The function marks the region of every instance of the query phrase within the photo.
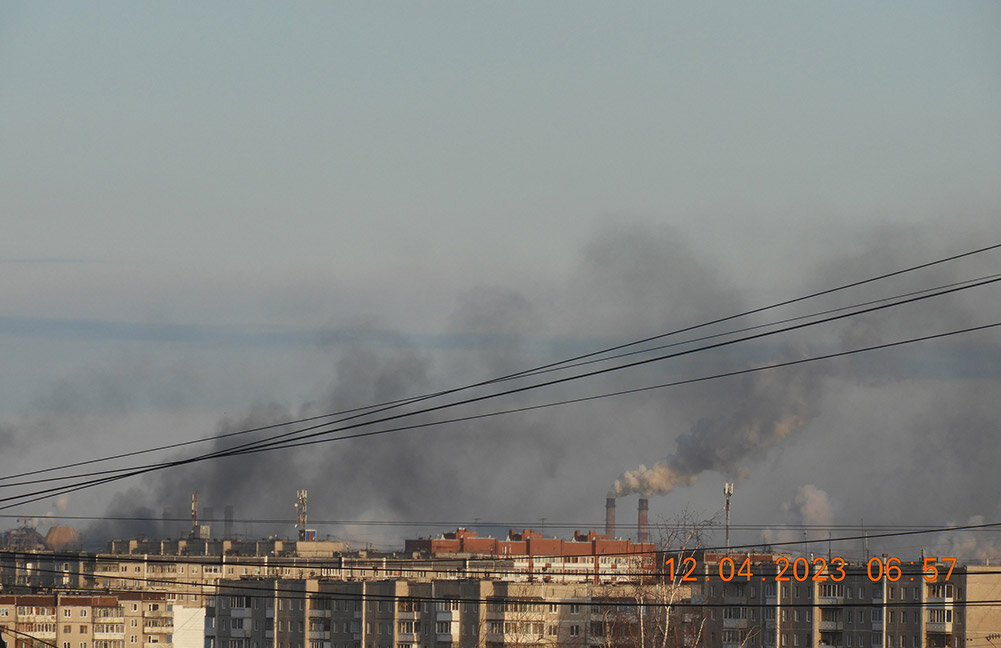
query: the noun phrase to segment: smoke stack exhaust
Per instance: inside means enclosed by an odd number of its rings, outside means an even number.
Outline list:
[[[649,542],[648,511],[649,503],[647,498],[640,498],[638,504],[638,542],[643,543]]]
[[[608,497],[606,500],[605,532],[605,534],[610,537],[615,537],[615,513],[616,501],[614,497]]]

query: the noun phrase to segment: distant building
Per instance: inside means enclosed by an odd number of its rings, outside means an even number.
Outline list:
[[[591,532],[584,534],[576,532],[571,540],[544,537],[538,532],[526,529],[520,533],[510,530],[505,540],[479,537],[477,533],[463,527],[436,538],[422,538],[405,541],[405,552],[432,557],[493,557],[513,560],[515,571],[525,574],[528,580],[541,580],[549,582],[622,582],[655,575],[658,569],[656,544],[651,543],[638,543]]]
[[[845,563],[843,569],[820,571],[819,567],[828,561],[816,557],[813,562],[775,554],[706,554],[697,560],[698,568],[693,586],[693,604],[703,604],[708,646],[727,648],[834,646],[850,648],[972,648],[991,645],[984,638],[1001,631],[1001,573],[988,567],[954,565],[950,562],[880,558],[882,564]],[[720,575],[731,576],[731,560],[738,570],[745,557],[750,558],[751,579],[736,575],[725,583]],[[925,579],[926,573],[937,575],[932,583]],[[881,568],[892,563],[896,570]]]
[[[12,648],[37,648],[43,642],[65,648],[174,648],[171,642],[174,629],[174,605],[169,605],[163,593],[126,593],[124,594],[95,596],[63,595],[16,595],[0,596],[0,630],[12,629],[18,632],[5,633]],[[196,635],[183,648],[198,648],[204,644],[204,633],[199,626],[195,627]],[[40,640],[36,642],[28,637]]]

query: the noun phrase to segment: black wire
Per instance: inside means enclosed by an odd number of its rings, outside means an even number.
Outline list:
[[[133,582],[145,585],[156,584],[197,588],[200,593],[180,592],[173,593],[210,597],[238,596],[258,600],[337,600],[349,601],[430,603],[521,604],[550,605],[561,607],[616,607],[704,608],[742,607],[738,604],[722,601],[717,603],[674,601],[657,601],[637,600],[635,583],[625,584],[631,588],[626,598],[606,597],[593,597],[588,602],[571,599],[549,599],[525,596],[489,596],[485,597],[383,594],[374,592],[308,592],[288,587],[277,587],[282,582],[311,580],[346,583],[351,581],[332,581],[318,577],[295,579],[255,577],[245,579],[227,579],[230,583],[215,582],[210,584],[139,577],[115,577],[116,580]],[[825,608],[941,608],[941,603],[883,600],[879,601],[824,604]],[[103,587],[70,587],[57,589],[64,592],[77,591],[128,594],[135,593],[136,589]],[[967,599],[953,601],[955,607],[997,606],[1001,599]],[[817,602],[793,603],[783,601],[767,606],[756,605],[751,607],[765,607],[773,609],[816,608]],[[38,573],[67,574],[77,576],[86,575],[80,572],[38,569]],[[507,581],[481,581],[517,588],[526,584]],[[438,579],[438,582],[462,582],[449,579]],[[359,585],[379,581],[353,581]],[[204,589],[214,589],[215,593],[205,593]],[[565,585],[590,585],[580,582]],[[543,582],[542,585],[564,585]],[[432,581],[416,581],[430,585]],[[262,593],[247,595],[247,591]],[[274,586],[262,584],[272,582]],[[156,594],[167,592],[156,590]],[[603,585],[613,588],[617,585]]]
[[[137,451],[15,474],[4,477],[0,476],[0,481],[70,468],[195,444],[322,419],[343,414],[381,408],[378,412],[436,397],[512,379],[594,357],[637,345],[763,312],[893,277],[1001,248],[1001,243],[984,247],[850,283],[724,317],[589,353],[576,356],[557,362],[477,383],[421,396],[390,401],[259,427]]]
[[[32,492],[0,499],[0,501],[22,500],[21,505],[56,494],[66,493],[153,471],[209,459],[280,447],[296,447],[303,444],[301,440],[334,433],[473,403],[629,368],[774,335],[845,318],[881,310],[998,282],[1001,278],[994,278],[875,306],[770,331],[663,355],[507,390],[425,408],[419,410],[341,426],[333,429],[316,430],[330,424],[314,425],[267,439],[247,443],[190,458],[130,468],[117,469],[88,474],[93,475],[120,473],[115,476]],[[357,438],[368,434],[344,435],[338,439]],[[77,476],[65,476],[55,480],[64,481]],[[37,499],[24,499],[38,494]],[[302,435],[292,439],[286,438],[293,435]]]
[[[310,519],[310,525],[350,525],[357,526],[474,528],[543,529],[569,529],[596,528],[604,523],[595,521],[561,522],[518,521],[436,520],[428,521],[327,519]],[[914,524],[905,525],[884,523],[845,524],[767,523],[751,524],[743,523],[728,525],[733,530],[818,530],[822,531],[842,529],[859,530],[901,530],[926,529],[930,525]],[[191,517],[166,517],[110,515],[83,516],[78,515],[2,513],[0,519],[77,520],[90,521],[121,521],[190,523]],[[297,521],[292,518],[234,518],[227,520],[235,524],[272,525],[279,524],[294,525]],[[616,522],[616,529],[636,530],[640,527],[636,523]],[[726,525],[722,523],[711,523],[701,527],[716,530],[724,529]],[[200,522],[225,522],[225,518],[199,518]]]
[[[633,607],[645,606],[654,607],[710,608],[735,607],[740,605],[726,602],[712,603],[694,603],[655,601],[641,601],[612,598],[587,602],[564,599],[550,600],[532,597],[491,596],[483,597],[404,595],[363,592],[352,593],[338,592],[308,592],[298,589],[277,587],[280,582],[313,580],[343,583],[353,582],[327,579],[318,576],[290,579],[271,576],[226,579],[222,578],[212,583],[117,575],[108,579],[141,583],[189,587],[201,589],[215,589],[216,593],[173,592],[214,597],[238,595],[253,599],[273,599],[278,592],[293,595],[277,597],[286,600],[307,600],[311,598],[338,600],[369,601],[403,601],[428,603],[443,602],[474,603],[524,603],[554,605],[562,607],[572,605],[598,607],[613,605]],[[825,603],[823,607],[860,608],[870,607],[887,608],[910,608],[941,607],[941,603],[883,600],[879,602],[830,604]],[[103,587],[69,587],[57,589],[68,591],[134,593],[136,589]],[[968,605],[972,607],[1001,603],[1001,599],[955,600],[954,605]],[[816,608],[816,602],[788,603],[783,601],[766,607],[781,608]],[[83,572],[37,569],[39,573],[62,575],[87,576]],[[515,588],[531,583],[487,580],[479,582],[489,582]],[[251,584],[273,582],[274,586],[260,587]],[[268,595],[241,594],[247,591],[259,591]],[[438,582],[463,582],[455,579],[438,579]],[[541,585],[561,585],[565,584],[541,581]],[[376,581],[352,581],[359,584],[380,582]],[[585,585],[590,583],[576,582],[565,585]],[[219,589],[235,590],[221,594]],[[627,587],[635,587],[636,583],[627,583]],[[431,580],[415,582],[431,584]],[[602,584],[614,588],[616,584]],[[653,583],[657,575],[651,574]],[[1001,572],[978,572],[976,574]],[[218,582],[224,580],[232,581],[227,583]],[[158,594],[164,590],[154,590]]]
[[[806,545],[922,535],[963,531],[993,529],[1001,528],[1001,521],[974,524],[954,525],[911,530],[832,537],[774,542],[760,542],[723,546],[712,546],[696,547],[698,551],[709,553],[730,553],[760,552],[763,547],[780,547],[787,546],[800,547]],[[617,552],[602,552],[599,556],[629,556],[670,553],[688,549],[680,548],[649,551],[636,550]],[[196,561],[220,565],[237,563],[226,563],[225,556],[184,556],[185,559],[199,559]],[[96,554],[95,556],[109,556],[116,560],[141,562],[151,560],[147,557],[132,556],[128,554]],[[65,553],[54,552],[47,554],[62,560],[78,560],[81,554],[71,552]],[[532,559],[562,558],[565,554],[532,554]],[[0,555],[39,555],[28,552],[0,550]],[[668,526],[667,530],[687,531],[688,525],[679,527]],[[421,560],[440,560],[450,562],[456,558],[430,558]],[[506,560],[512,557],[496,556],[486,560]],[[161,561],[168,565],[177,561],[165,559]],[[297,557],[293,559],[307,562],[312,559]],[[410,559],[397,559],[402,564],[406,564]],[[329,566],[339,559],[330,558]],[[697,524],[692,527],[693,531],[701,527]],[[527,555],[513,557],[527,558]],[[378,558],[382,560],[391,560],[388,558]],[[321,566],[329,563],[319,562]],[[587,555],[589,559],[594,555]]]
[[[351,439],[485,418],[499,415],[536,410],[561,405],[576,403],[676,386],[701,382],[840,357],[982,330],[1001,326],[999,322],[991,324],[915,338],[889,343],[753,368],[729,372],[585,397],[491,412],[444,420],[373,431],[359,432],[328,439],[301,440],[359,427],[358,423],[338,429],[314,433],[295,440],[287,440],[279,443],[254,446],[245,449],[241,446],[211,454],[142,467],[125,474],[118,474],[98,480],[93,480],[1,498],[0,502],[20,500],[0,507],[1,510],[12,508],[60,494],[64,494],[154,471],[210,459]],[[404,416],[398,415],[385,420],[391,420]],[[449,406],[439,406],[431,409],[441,409]]]

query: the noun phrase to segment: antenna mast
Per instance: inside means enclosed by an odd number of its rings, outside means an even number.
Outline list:
[[[307,512],[307,490],[303,489],[297,491],[297,500],[295,506],[297,513],[297,522],[296,527],[298,530],[298,538],[301,542],[306,540]]]
[[[726,550],[729,551],[730,547],[730,502],[734,489],[734,484],[729,482],[724,484],[723,492],[725,497],[725,542]]]

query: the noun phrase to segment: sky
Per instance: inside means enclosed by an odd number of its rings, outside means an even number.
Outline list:
[[[599,2],[505,3],[19,3],[0,1],[0,476],[465,384],[1001,241],[1001,8],[995,3]],[[9,513],[87,515],[183,508],[192,489],[213,507],[234,503],[241,518],[291,518],[295,488],[310,489],[310,510],[322,520],[601,522],[605,495],[616,479],[663,460],[694,472],[693,481],[651,501],[651,517],[670,520],[684,507],[711,515],[720,508],[722,481],[736,481],[735,521],[776,528],[745,532],[746,541],[781,540],[781,524],[941,524],[1001,520],[997,491],[999,338],[996,330],[888,354],[650,394],[179,469],[16,509]],[[541,392],[538,399],[582,396],[1001,320],[993,284],[931,302]],[[999,272],[998,252],[825,301],[817,310]],[[331,524],[320,533],[383,545],[440,527],[391,529]],[[950,549],[982,558],[998,535],[952,536]],[[290,531],[256,526],[248,534]]]

